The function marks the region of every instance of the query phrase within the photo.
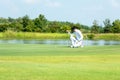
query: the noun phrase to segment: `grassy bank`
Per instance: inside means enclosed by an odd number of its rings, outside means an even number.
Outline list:
[[[89,33],[91,34],[86,34],[84,35],[86,39],[97,40],[120,40],[120,34],[119,33],[117,34],[109,33],[105,34],[107,33],[101,34],[93,34]]]
[[[25,32],[19,32],[7,31],[3,33],[0,33],[0,39],[68,39],[69,37],[70,36],[66,33],[39,33]],[[84,39],[99,40],[120,40],[120,34],[111,34],[113,33],[109,34],[94,34],[88,33],[90,34],[84,34]]]
[[[58,33],[39,33],[35,32],[37,33],[29,32],[14,32],[10,31],[8,32],[0,33],[0,39],[67,39],[69,37],[68,34],[64,34],[60,33],[62,34]]]
[[[1,44],[0,47],[0,80],[119,80],[120,78],[120,53],[120,46],[96,46],[80,48],[69,48],[65,46],[50,45],[46,45],[24,44],[25,45],[15,44],[12,45],[8,44]]]

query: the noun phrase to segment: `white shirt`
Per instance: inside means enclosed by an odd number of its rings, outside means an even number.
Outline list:
[[[83,40],[83,36],[80,30],[76,29],[75,29],[73,33],[75,36],[75,37],[78,41]]]

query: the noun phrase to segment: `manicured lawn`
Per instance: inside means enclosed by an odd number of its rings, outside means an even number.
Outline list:
[[[112,46],[86,46],[83,48],[70,48],[66,46],[50,45],[30,44],[0,44],[0,80],[120,80],[120,45]]]

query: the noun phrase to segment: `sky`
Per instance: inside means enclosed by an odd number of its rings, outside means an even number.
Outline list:
[[[10,17],[15,18],[22,17],[26,15],[27,15],[32,19],[36,18],[40,14],[46,15],[45,16],[46,18],[51,21],[67,21],[71,22],[78,23],[90,26],[92,25],[94,20],[97,20],[99,24],[99,25],[103,25],[103,21],[106,19],[110,19],[111,21],[111,22],[115,20],[120,18],[120,0],[0,0],[0,17],[4,17],[5,18]]]

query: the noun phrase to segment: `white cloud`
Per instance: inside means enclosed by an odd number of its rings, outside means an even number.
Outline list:
[[[110,3],[112,7],[116,8],[120,8],[120,0],[110,0]]]
[[[61,3],[54,0],[55,1],[51,0],[23,0],[23,2],[27,3],[25,4],[35,5],[33,4],[38,4],[43,5],[49,7],[60,7],[61,5]]]
[[[30,4],[35,4],[39,3],[40,0],[23,0],[25,3]]]
[[[45,5],[49,7],[60,7],[61,5],[61,3],[56,1],[48,0],[43,0],[45,1]]]

